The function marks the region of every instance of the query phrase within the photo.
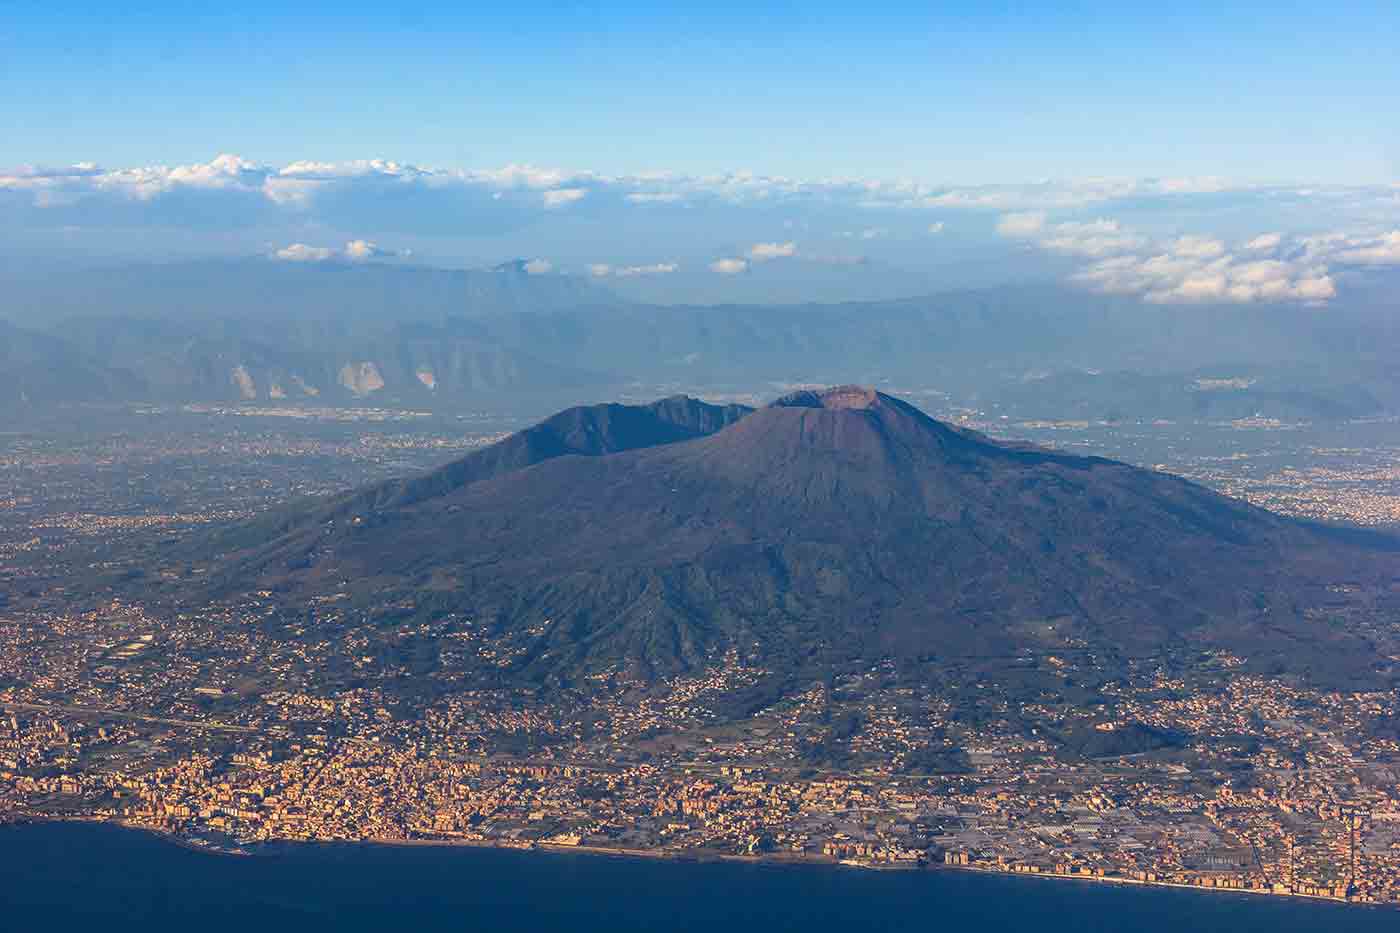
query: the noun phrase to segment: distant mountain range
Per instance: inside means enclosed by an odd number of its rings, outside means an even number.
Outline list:
[[[561,686],[607,670],[646,680],[709,667],[729,652],[772,674],[775,691],[790,681],[889,663],[904,674],[1045,652],[1092,656],[1110,672],[1135,657],[1224,651],[1254,670],[1289,672],[1321,682],[1370,682],[1395,674],[1357,630],[1318,623],[1309,613],[1343,582],[1360,592],[1384,592],[1400,574],[1400,550],[1390,538],[1317,527],[1286,519],[1166,474],[989,439],[930,418],[910,404],[870,389],[851,386],[790,395],[758,411],[673,397],[650,405],[577,407],[429,474],[272,510],[266,516],[185,537],[124,583],[152,602],[197,605],[264,592],[291,614],[326,604],[388,624],[456,625],[493,645],[490,658],[469,660],[485,675]],[[418,661],[431,667],[437,646]]]
[[[1340,420],[1397,411],[1400,369],[1383,365],[1361,366],[1349,373],[1330,372],[1319,364],[1207,366],[1193,371],[1164,373],[1133,371],[1098,372],[1077,370],[1038,374],[990,388],[981,394],[982,402],[1024,418],[1102,420],[1114,421],[1147,418],[1229,420],[1261,415],[1290,420]]]
[[[306,264],[251,260],[126,268],[8,294],[4,309],[27,326],[0,329],[0,398],[35,404],[51,401],[312,402],[319,404],[459,402],[476,394],[531,390],[568,390],[609,381],[581,365],[536,358],[525,348],[505,345],[475,320],[485,316],[539,313],[566,308],[577,311],[616,305],[617,299],[584,281],[559,275],[532,275],[523,261],[484,270],[458,271],[370,264]]]
[[[1048,286],[1004,288],[898,300],[821,305],[666,307],[629,303],[584,278],[535,273],[522,261],[473,272],[357,263],[290,263],[250,260],[137,267],[10,282],[0,303],[0,400],[27,405],[80,401],[365,404],[453,407],[519,394],[558,398],[611,394],[625,384],[724,387],[811,383],[830,378],[941,391],[954,400],[1037,418],[1233,417],[1346,418],[1400,410],[1400,321],[1368,308],[1165,307]]]

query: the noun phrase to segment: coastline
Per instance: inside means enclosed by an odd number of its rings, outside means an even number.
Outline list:
[[[259,851],[262,846],[292,847],[326,845],[392,848],[469,848],[564,854],[574,853],[618,859],[641,859],[696,864],[734,863],[768,867],[805,868],[854,868],[862,871],[912,873],[925,871],[974,874],[1131,887],[1176,889],[1208,894],[1233,894],[1262,896],[1267,900],[1327,903],[1349,907],[1396,909],[1400,904],[1356,901],[1336,897],[1292,892],[1285,894],[1250,888],[1221,888],[1167,881],[1148,881],[1118,876],[1091,876],[1041,872],[1029,872],[970,865],[952,865],[941,863],[888,864],[860,862],[830,858],[777,855],[744,855],[728,853],[538,842],[499,842],[481,839],[399,839],[376,837],[357,839],[276,839],[247,844],[230,839],[228,847],[197,843],[170,831],[144,824],[100,817],[76,816],[68,817],[27,817],[0,821],[0,828],[7,824],[78,823],[115,826],[122,829],[147,833],[188,851],[241,858],[254,858],[275,855],[273,851]]]

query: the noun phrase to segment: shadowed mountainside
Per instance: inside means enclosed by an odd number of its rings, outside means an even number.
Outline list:
[[[1338,536],[1224,497],[1175,477],[1110,461],[1000,443],[934,420],[900,400],[865,388],[794,394],[754,413],[676,398],[641,407],[607,406],[571,410],[436,472],[277,512],[205,538],[206,582],[184,598],[227,598],[270,589],[283,606],[306,606],[331,595],[372,618],[461,618],[502,645],[512,677],[563,683],[600,670],[627,669],[644,678],[703,668],[731,649],[778,675],[810,674],[879,662],[953,664],[1047,652],[1090,652],[1109,659],[1181,650],[1226,650],[1259,667],[1329,677],[1372,677],[1380,665],[1366,643],[1348,631],[1308,620],[1307,609],[1326,586],[1338,580],[1389,581],[1400,574],[1400,559],[1386,538]]]
[[[595,456],[689,440],[720,430],[752,411],[742,405],[712,405],[684,396],[675,396],[645,405],[603,404],[570,408],[485,448],[422,475],[392,480],[330,499],[313,499],[277,509],[251,522],[216,531],[211,541],[219,548],[254,545],[285,535],[296,536],[311,533],[310,543],[319,540],[322,527],[337,520],[364,520],[364,515],[405,508],[445,498],[471,484],[564,456]]]

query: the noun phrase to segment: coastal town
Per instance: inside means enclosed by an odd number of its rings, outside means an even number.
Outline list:
[[[324,639],[270,637],[270,611],[251,605],[164,625],[138,607],[114,604],[81,616],[8,617],[0,632],[0,820],[98,820],[160,832],[186,844],[247,854],[271,842],[350,840],[385,843],[539,847],[656,857],[763,859],[883,868],[961,869],[1381,904],[1400,904],[1400,703],[1392,692],[1321,691],[1242,671],[1242,659],[1220,654],[1182,676],[1165,660],[1136,662],[1126,680],[1104,686],[1091,704],[1016,701],[983,670],[962,683],[920,692],[878,667],[768,703],[754,697],[766,674],[730,652],[706,671],[649,688],[616,671],[562,696],[482,689],[433,674],[441,690],[405,692],[406,676],[361,629]],[[480,659],[506,660],[513,649],[465,631],[433,634]],[[1092,656],[1019,658],[1069,681],[1093,675]],[[327,687],[321,671],[354,668],[354,685]]]

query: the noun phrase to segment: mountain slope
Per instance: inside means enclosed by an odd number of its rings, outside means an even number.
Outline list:
[[[544,362],[525,351],[507,348],[464,320],[375,324],[331,318],[270,321],[215,319],[94,318],[68,322],[69,341],[82,353],[114,372],[127,374],[141,389],[132,397],[148,400],[189,402],[282,401],[327,404],[364,403],[430,404],[438,400],[460,402],[477,394],[575,388],[603,383],[603,377],[568,364]]]
[[[134,396],[145,390],[140,378],[132,374],[110,369],[59,338],[17,327],[0,320],[0,401],[10,404],[34,404],[53,401],[63,402]]]
[[[459,407],[526,393],[573,398],[581,386],[646,384],[736,387],[831,378],[940,390],[966,403],[999,404],[1022,417],[1235,417],[1239,414],[1333,419],[1400,410],[1400,372],[1394,367],[1400,332],[1373,304],[1337,304],[1324,315],[1299,307],[1169,307],[1044,285],[951,292],[900,300],[798,305],[652,306],[627,303],[586,278],[531,271],[531,263],[513,262],[481,270],[452,270],[373,263],[284,263],[263,259],[0,276],[0,316],[67,343],[71,351],[130,383],[74,395],[87,376],[61,365],[52,384],[33,378],[30,401],[41,405],[63,385],[74,387],[53,400],[290,403]],[[1245,388],[1229,385],[1243,375],[1257,382]]]
[[[207,579],[223,595],[273,588],[289,606],[344,592],[357,612],[466,619],[494,639],[515,674],[548,682],[622,668],[644,678],[704,667],[729,650],[776,672],[813,672],[880,662],[961,663],[1033,652],[1089,652],[1103,658],[1216,649],[1294,670],[1368,677],[1375,665],[1366,645],[1345,631],[1308,622],[1307,608],[1317,589],[1340,578],[1390,580],[1400,569],[1395,552],[1353,544],[1164,474],[1109,461],[1007,445],[935,421],[904,402],[870,390],[847,388],[795,395],[737,420],[685,399],[657,404],[683,413],[686,432],[629,432],[614,409],[567,413],[443,471],[337,500],[325,510],[247,526],[225,537]],[[590,441],[603,419],[610,423],[607,444]]]
[[[565,352],[545,361],[525,344],[505,345],[477,321],[483,317],[614,306],[620,300],[590,282],[562,275],[529,273],[525,263],[509,263],[490,269],[454,270],[353,263],[294,263],[247,260],[196,262],[97,270],[3,282],[0,316],[28,322],[28,341],[44,340],[44,367],[29,366],[5,345],[15,341],[0,334],[0,384],[20,385],[32,404],[72,401],[263,402],[358,404],[459,405],[487,393],[552,392],[611,382]]]
[[[264,560],[288,559],[299,543],[306,547],[319,546],[326,525],[374,516],[448,498],[471,485],[556,458],[572,456],[594,457],[623,451],[675,443],[714,433],[748,414],[752,410],[742,405],[713,405],[680,395],[645,405],[603,404],[570,408],[498,442],[420,476],[392,480],[327,500],[312,500],[277,509],[249,523],[237,525],[215,533],[210,544],[217,548],[256,546],[265,553]]]

